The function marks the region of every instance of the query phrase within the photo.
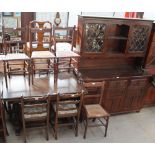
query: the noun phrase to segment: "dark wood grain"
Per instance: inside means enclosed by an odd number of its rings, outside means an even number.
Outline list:
[[[17,99],[21,97],[21,95],[26,96],[30,96],[45,95],[49,93],[50,95],[54,95],[57,93],[72,93],[81,92],[82,89],[84,89],[82,85],[79,84],[74,74],[70,73],[70,74],[66,72],[67,73],[62,72],[64,73],[59,73],[58,78],[57,80],[54,80],[54,76],[52,73],[49,77],[45,77],[48,75],[40,75],[36,75],[34,82],[34,84],[29,86],[28,83],[28,78],[21,75],[13,76],[8,80],[8,89],[6,89],[4,85],[3,90],[3,99],[8,100],[12,100],[17,98]]]

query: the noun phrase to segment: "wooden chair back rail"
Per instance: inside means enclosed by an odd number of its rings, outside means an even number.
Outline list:
[[[40,27],[38,28],[42,28],[46,25],[44,24],[49,24],[51,29],[52,25],[51,22],[47,21],[42,21],[44,22],[40,21],[34,20],[29,23],[29,27],[34,27],[35,29],[36,25],[36,24]]]
[[[41,107],[46,107],[47,105],[47,103],[39,104],[35,103],[31,105],[29,104],[24,105],[24,107],[30,108]]]
[[[31,56],[33,51],[37,51],[39,50],[43,51],[43,50],[47,51],[47,50],[51,51],[52,49],[51,50],[52,40],[52,24],[48,21],[41,22],[39,21],[31,21],[29,24],[29,35],[30,49],[30,53],[29,55]],[[32,46],[33,42],[36,42],[37,44],[37,48],[35,48]],[[44,34],[48,33],[47,38],[48,36],[48,40],[46,41],[42,40],[47,36]],[[48,43],[49,44],[47,48],[45,46],[44,48],[44,43]],[[37,42],[35,39],[35,33],[37,36]],[[47,24],[50,27],[46,27]]]
[[[75,62],[73,63],[77,63],[79,62],[75,59],[77,58],[71,58],[71,61]]]
[[[80,94],[78,93],[74,93],[76,94],[59,94],[60,101],[62,99],[73,99],[79,97]]]
[[[66,123],[64,124],[63,122],[63,125],[67,125],[71,125],[75,127],[76,131],[75,135],[77,136],[78,134],[78,128],[79,120],[81,109],[81,108],[83,101],[83,90],[81,93],[71,94],[57,94],[56,110],[54,106],[55,112],[55,122],[54,127],[55,139],[57,139],[57,131],[58,125],[62,125],[58,123],[58,119],[63,118],[74,118],[74,122],[72,123]]]
[[[80,103],[79,100],[71,100],[67,101],[59,101],[59,104],[79,104]]]
[[[51,28],[30,28],[31,33],[42,32],[42,33],[51,32]]]
[[[75,34],[76,26],[72,27],[55,27],[54,25],[53,30],[53,35],[55,39],[56,42],[71,42],[71,49],[72,51],[74,46]],[[66,34],[65,36],[64,34],[65,38],[61,39],[56,39],[56,31],[67,31]],[[72,35],[70,37],[69,34],[71,31]],[[56,51],[56,48],[55,49]]]
[[[99,104],[102,104],[103,95],[104,87],[105,82],[104,81],[102,82],[94,82],[84,83],[86,82],[83,83],[84,87],[88,90],[88,94],[87,94],[83,97],[86,99],[91,98],[89,99],[94,98],[99,98]],[[89,89],[100,89],[100,93],[98,94],[89,94]]]
[[[84,99],[91,98],[100,98],[101,96],[101,94],[91,94],[93,95],[86,94],[84,97]]]
[[[56,112],[57,114],[55,115],[58,115],[58,113],[60,105],[64,105],[62,104],[68,105],[66,104],[70,105],[68,104],[74,104],[75,105],[79,104],[79,106],[77,108],[77,115],[78,117],[80,113],[83,100],[83,91],[81,95],[81,93],[75,94],[64,94],[62,95],[58,94],[57,97],[56,108]],[[67,108],[71,110],[73,109],[71,108]],[[65,100],[68,99],[68,101]]]
[[[18,43],[19,45],[19,42],[21,46],[21,43],[23,47],[24,46],[26,42],[27,38],[28,29],[26,27],[16,28],[4,28],[3,26],[2,30],[3,36],[4,36],[2,40],[3,46],[3,51],[4,51],[3,53],[7,54],[8,52],[12,52],[12,46],[15,46],[12,44]],[[12,37],[10,35],[10,38],[7,38],[5,37],[6,33],[12,33],[14,41],[11,40]],[[17,38],[22,38],[19,40],[15,39]],[[20,47],[18,44],[18,48]]]
[[[26,41],[26,36],[28,31],[27,27],[22,27],[20,28],[3,28],[3,36],[5,36],[5,33],[17,33],[17,37],[18,35],[20,38],[23,32],[23,36],[22,40],[24,41]],[[19,34],[20,32],[21,34]],[[5,38],[4,37],[4,39],[5,39]],[[24,39],[25,40],[23,40],[23,39]]]
[[[67,31],[66,37],[67,35],[68,37],[68,34],[71,30],[72,32],[72,37],[74,37],[74,35],[76,27],[75,26],[73,27],[55,27],[54,25],[53,30],[53,34],[55,37],[55,31],[60,31],[58,30],[63,31],[61,30]]]
[[[49,136],[48,138],[49,122],[49,109],[50,99],[49,95],[45,95],[47,96],[39,97],[38,96],[32,97],[23,97],[22,95],[21,100],[22,117],[23,124],[24,136],[24,140],[26,143],[26,123],[29,122],[38,122],[43,121],[41,122],[45,124],[44,126],[46,129],[46,137],[48,141]],[[39,117],[36,116],[39,115]],[[44,115],[41,115],[42,114]]]

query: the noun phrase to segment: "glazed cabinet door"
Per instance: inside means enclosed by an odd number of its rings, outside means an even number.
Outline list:
[[[82,51],[86,52],[85,53],[89,52],[87,53],[102,53],[104,52],[105,44],[105,37],[106,33],[107,23],[103,21],[95,21],[91,20],[87,20],[84,22],[83,29],[83,34]]]
[[[151,26],[146,24],[147,25],[139,24],[132,24],[130,27],[129,37],[127,49],[125,50],[127,50],[127,54],[132,54],[136,56],[137,55],[144,55],[147,49],[149,39],[151,30]]]

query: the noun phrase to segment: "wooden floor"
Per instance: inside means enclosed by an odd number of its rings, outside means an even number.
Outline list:
[[[34,79],[34,84],[29,86],[28,81],[28,77],[24,77],[23,75],[14,75],[9,79],[8,77],[8,88],[6,88],[5,81],[3,78],[3,99],[12,99],[21,97],[21,95],[26,96],[37,96],[47,94],[53,95],[56,93],[75,93],[80,91],[84,88],[77,82],[77,80],[74,74],[73,73],[63,72],[59,74],[56,82],[54,79],[54,75],[53,74],[47,75],[36,75]]]

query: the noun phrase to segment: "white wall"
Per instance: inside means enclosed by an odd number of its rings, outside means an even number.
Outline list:
[[[52,22],[50,23],[54,24],[54,20],[56,15],[56,12],[36,12],[36,20],[41,20],[39,21],[43,20],[41,21],[47,21],[45,20]],[[65,26],[63,27],[67,26],[67,22],[68,14],[67,12],[59,12],[60,14],[61,21],[60,26]]]
[[[82,15],[87,16],[92,16],[105,17],[124,17],[124,12],[82,12]]]
[[[69,17],[68,26],[72,26],[77,25],[78,21],[78,15],[91,16],[107,17],[124,17],[124,12],[69,12]],[[54,17],[55,19],[56,12],[36,12],[36,20],[47,20],[51,22],[52,23],[54,23]],[[67,12],[60,12],[60,17],[62,21],[60,25],[61,26],[67,26]]]
[[[144,12],[144,16],[143,17],[144,19],[148,19],[155,20],[155,12]]]
[[[69,12],[69,17],[68,26],[72,26],[76,25],[77,27],[78,19],[78,15],[81,15],[81,12]]]
[[[77,25],[78,21],[78,15],[91,16],[108,17],[114,17],[123,18],[125,14],[125,12],[69,12],[69,16],[68,26],[72,26]],[[37,12],[36,15],[36,19],[39,20],[47,20],[53,23],[54,23],[54,19],[56,14],[56,12]],[[67,15],[68,13],[66,12],[60,12],[60,17],[62,21],[60,25],[61,26],[67,26]],[[155,20],[155,12],[144,12],[144,17],[142,18],[147,19]]]

